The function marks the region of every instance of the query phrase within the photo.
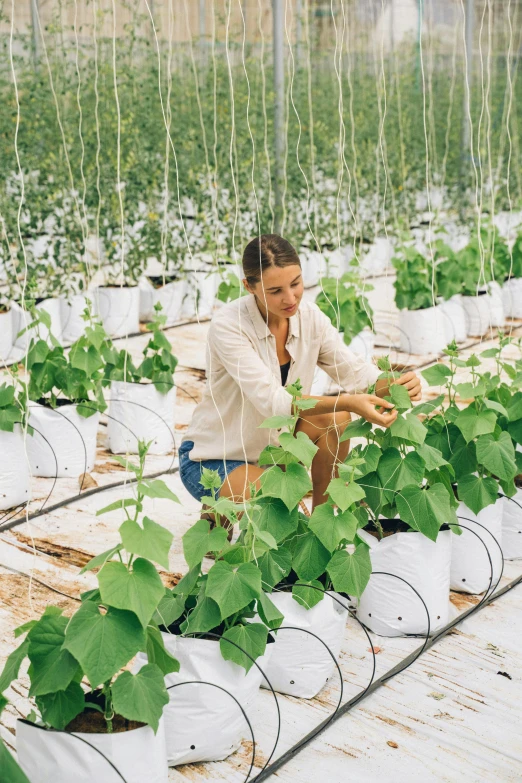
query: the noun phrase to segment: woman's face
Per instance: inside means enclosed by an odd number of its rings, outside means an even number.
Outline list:
[[[270,266],[263,272],[261,281],[254,286],[246,285],[247,289],[256,296],[261,306],[272,314],[282,318],[294,315],[297,311],[304,292],[304,287],[301,268],[298,264],[282,267]]]

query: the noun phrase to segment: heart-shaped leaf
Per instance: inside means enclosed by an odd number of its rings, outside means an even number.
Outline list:
[[[200,519],[182,536],[184,555],[189,568],[192,568],[200,563],[208,552],[221,552],[227,541],[227,531],[222,527],[217,525],[211,529],[209,521],[204,519]]]
[[[299,464],[291,464],[287,466],[285,472],[277,466],[269,467],[261,476],[261,482],[262,492],[264,496],[269,496],[278,498],[282,500],[290,511],[296,507],[299,502],[312,488],[312,482],[305,467]]]
[[[247,674],[254,664],[252,658],[255,660],[263,655],[266,649],[268,629],[262,623],[249,623],[242,625],[238,625],[231,628],[224,632],[220,640],[220,649],[222,656],[225,660],[229,660],[243,667]]]
[[[309,523],[309,529],[312,530],[323,545],[329,552],[334,552],[342,541],[350,543],[354,540],[358,527],[358,522],[356,517],[348,511],[336,514],[334,508],[327,502],[316,507],[311,516]]]
[[[401,520],[410,525],[413,529],[422,533],[435,542],[441,526],[445,523],[456,523],[455,510],[451,507],[449,494],[445,486],[440,482],[428,488],[423,488],[416,486],[407,486],[396,496],[396,504]]]
[[[352,555],[345,550],[336,551],[327,566],[327,570],[336,591],[346,593],[351,596],[357,597],[361,596],[369,580],[372,568],[369,551],[369,547],[364,543],[359,543]]]
[[[129,519],[122,524],[119,530],[123,545],[127,552],[140,556],[158,563],[168,570],[169,566],[169,553],[173,538],[173,534],[164,527],[145,516],[141,527],[136,521]]]
[[[118,609],[131,611],[135,613],[144,627],[147,626],[164,594],[164,586],[155,567],[148,561],[142,558],[137,558],[130,569],[123,563],[113,561],[106,564],[100,571],[98,575],[98,580],[103,603]]]
[[[135,674],[127,670],[118,676],[111,688],[115,713],[120,715],[129,720],[142,722],[150,725],[156,734],[164,707],[169,701],[169,695],[166,689],[163,674],[155,664],[148,663]]]
[[[218,604],[221,614],[221,619],[224,619],[247,606],[253,599],[258,598],[261,592],[261,571],[252,563],[244,563],[235,567],[224,561],[217,561],[208,573],[206,588],[206,596],[211,598]]]

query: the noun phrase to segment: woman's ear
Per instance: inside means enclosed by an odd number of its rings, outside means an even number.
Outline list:
[[[250,294],[254,294],[254,292],[253,288],[248,282],[246,278],[245,277],[242,281],[242,283],[244,287]]]

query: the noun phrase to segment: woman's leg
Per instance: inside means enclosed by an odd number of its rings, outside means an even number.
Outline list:
[[[313,486],[313,508],[327,501],[325,493],[331,479],[337,477],[336,463],[345,460],[349,451],[350,441],[340,442],[340,438],[351,419],[350,412],[339,411],[334,413],[300,417],[296,431],[301,431],[308,435],[313,442],[318,446],[318,450],[314,458],[311,471]]]
[[[258,489],[260,485],[259,479],[264,470],[256,466],[246,463],[237,467],[227,475],[223,484],[220,490],[220,496],[229,498],[239,502],[250,497],[250,484],[254,482]]]

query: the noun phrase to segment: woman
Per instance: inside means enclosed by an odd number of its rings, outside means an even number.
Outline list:
[[[268,445],[277,443],[278,431],[259,427],[267,417],[291,414],[291,396],[284,386],[300,379],[305,399],[311,388],[316,366],[323,368],[345,391],[337,396],[314,396],[318,403],[299,418],[296,431],[305,432],[318,447],[311,469],[314,508],[326,500],[325,491],[335,472],[336,462],[346,459],[350,442],[340,443],[340,438],[353,413],[381,426],[389,427],[398,415],[390,403],[381,398],[388,394],[387,382],[378,381],[374,394],[363,393],[378,380],[379,369],[350,351],[330,321],[314,303],[302,301],[304,289],[299,257],[290,242],[275,234],[258,236],[248,244],[243,255],[244,285],[249,294],[222,307],[213,317],[208,334],[207,357],[207,385],[179,450],[180,474],[183,483],[192,496],[199,500],[209,492],[199,483],[203,467],[218,471],[223,483],[219,495],[239,500],[249,497],[249,484],[258,485],[263,469],[257,464],[262,450]],[[420,399],[421,389],[418,377],[410,372],[394,381],[407,389],[412,400]]]

